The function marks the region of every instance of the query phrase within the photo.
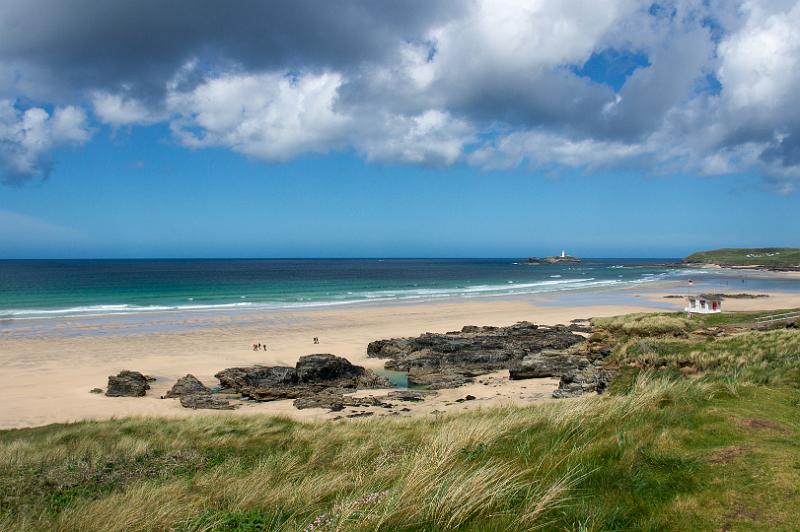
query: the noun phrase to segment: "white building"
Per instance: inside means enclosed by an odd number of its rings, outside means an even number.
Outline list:
[[[711,295],[700,295],[696,296],[688,296],[688,305],[684,310],[689,313],[717,313],[721,312],[722,300],[721,296]]]

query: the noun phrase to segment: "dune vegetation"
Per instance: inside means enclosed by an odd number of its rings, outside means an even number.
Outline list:
[[[609,361],[617,376],[608,393],[520,408],[503,407],[416,418],[382,418],[303,424],[277,417],[216,415],[177,420],[139,418],[69,424],[0,432],[0,530],[439,530],[633,530],[800,530],[800,355],[800,329],[780,325],[769,330],[733,326],[727,333],[708,319],[736,323],[735,314],[689,320],[674,315],[637,315],[596,321],[592,341],[614,345]]]

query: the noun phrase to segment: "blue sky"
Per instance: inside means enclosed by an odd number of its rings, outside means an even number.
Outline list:
[[[154,126],[115,136],[100,135],[79,150],[61,151],[51,178],[39,184],[0,188],[3,208],[47,223],[3,228],[3,257],[410,257],[462,257],[521,256],[555,253],[563,247],[583,256],[678,257],[697,249],[724,246],[797,245],[800,232],[797,197],[766,192],[755,177],[698,178],[694,176],[643,177],[637,172],[611,172],[603,175],[568,172],[487,171],[465,165],[437,170],[402,164],[368,164],[352,153],[302,157],[284,164],[264,164],[221,149],[189,151],[170,142],[164,128]]]
[[[626,0],[599,0],[593,3],[516,0],[461,2],[411,0],[401,4],[347,0],[337,10],[313,1],[240,3],[222,12],[216,2],[176,0],[166,9],[156,0],[144,0],[135,7],[86,0],[93,19],[54,0],[13,0],[0,6],[5,35],[0,44],[0,258],[101,257],[522,257],[568,250],[581,256],[679,257],[696,250],[726,246],[800,246],[800,113],[795,102],[800,86],[800,45],[792,38],[800,21],[800,1],[675,0],[655,3]]]

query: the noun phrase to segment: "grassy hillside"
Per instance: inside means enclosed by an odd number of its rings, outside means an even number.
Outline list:
[[[699,252],[692,254],[683,261],[687,263],[697,263],[716,264],[724,266],[742,266],[753,265],[773,267],[800,267],[800,248],[724,248],[718,250]]]
[[[718,337],[708,335],[708,325],[724,327],[738,320],[730,314],[689,321],[674,314],[630,316],[597,321],[591,341],[615,346],[610,360],[619,373],[608,395],[553,402],[529,408],[499,408],[413,419],[385,418],[305,424],[279,418],[214,416],[179,420],[129,419],[0,432],[0,530],[439,530],[521,530],[539,528],[562,530],[800,530],[800,373],[800,329],[754,330]]]

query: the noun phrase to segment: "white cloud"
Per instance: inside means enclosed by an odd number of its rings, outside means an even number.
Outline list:
[[[468,156],[471,163],[482,167],[494,169],[505,169],[523,165],[541,169],[556,165],[587,170],[597,170],[617,166],[632,165],[636,159],[648,153],[647,147],[642,144],[634,144],[612,141],[600,141],[592,139],[575,140],[564,136],[541,131],[521,131],[499,136]]]
[[[367,133],[368,124],[363,124],[361,133],[353,142],[368,161],[399,162],[421,164],[432,166],[443,166],[452,165],[460,159],[466,145],[475,141],[475,130],[468,122],[451,117],[448,113],[437,110],[428,110],[416,116],[394,116],[379,118],[382,128],[374,134]]]
[[[48,153],[53,149],[65,145],[84,143],[91,135],[85,112],[78,108],[70,106],[56,108],[52,114],[40,107],[32,107],[24,111],[19,110],[9,100],[0,100],[0,161],[7,171],[3,181],[12,182],[36,176],[46,176],[49,169]]]
[[[621,167],[649,173],[689,172],[708,176],[753,172],[776,184],[800,181],[800,109],[795,102],[800,83],[800,0],[667,0],[655,3],[632,0],[475,0],[471,2],[405,4],[393,14],[355,3],[321,13],[317,3],[266,4],[257,10],[333,28],[332,33],[306,30],[302,23],[285,32],[277,22],[270,32],[255,31],[247,12],[238,10],[230,20],[241,32],[207,21],[199,10],[190,15],[208,31],[182,33],[179,7],[164,13],[158,23],[174,30],[159,36],[158,54],[126,60],[127,41],[121,37],[112,56],[122,59],[109,65],[91,36],[75,30],[63,45],[74,65],[83,53],[95,64],[83,80],[70,79],[66,86],[82,85],[97,119],[114,127],[168,122],[177,141],[190,148],[223,147],[266,162],[281,162],[304,154],[351,148],[367,160],[441,166],[464,163],[485,167],[580,168],[589,171]],[[51,115],[42,107],[0,113],[0,156],[11,173],[24,177],[47,165],[47,152],[58,144],[83,142],[88,134],[85,112],[63,105]],[[7,50],[28,50],[55,49],[56,35],[37,48],[39,33],[22,32],[0,47],[0,64],[14,64],[14,75],[0,74],[0,95],[12,90],[40,95],[56,68],[47,55],[29,62]],[[591,79],[576,72],[606,50],[614,56],[646,57],[620,86],[605,81],[602,72]],[[135,10],[118,8],[133,17],[154,8],[148,4]],[[16,19],[26,20],[27,7],[19,2]],[[81,21],[70,18],[70,28],[80,28]],[[85,47],[71,48],[79,35]],[[115,9],[105,14],[116,21]],[[133,74],[147,78],[139,84]]]
[[[747,21],[741,29],[720,43],[718,52],[720,57],[719,78],[732,105],[738,107],[780,108],[787,103],[787,97],[796,97],[800,79],[798,72],[800,68],[800,1],[786,11],[772,11],[778,4],[747,2],[743,6]]]
[[[268,161],[284,161],[306,152],[326,152],[342,144],[350,119],[334,110],[338,88],[341,84],[341,75],[334,73],[327,73],[291,76],[278,73],[227,75],[207,80],[186,92],[173,87],[167,97],[167,107],[175,117],[171,123],[174,134],[184,145],[195,148],[222,146],[256,158]]]
[[[127,97],[122,94],[118,94],[102,91],[94,91],[90,96],[94,112],[101,121],[114,127],[130,125],[145,125],[154,123],[163,119],[163,115],[151,110],[143,103],[133,98]]]

